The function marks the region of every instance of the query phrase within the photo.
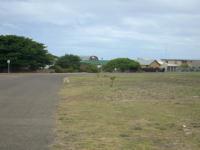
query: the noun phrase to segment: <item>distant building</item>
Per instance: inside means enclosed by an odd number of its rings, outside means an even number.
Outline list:
[[[99,60],[97,56],[80,56],[81,60],[84,61],[98,61]]]
[[[138,61],[140,64],[142,69],[147,70],[151,69],[154,70],[163,70],[167,72],[184,71],[200,71],[200,60],[196,60],[180,59],[163,59],[159,60],[145,59],[139,58],[135,61]]]
[[[100,59],[96,56],[80,56],[82,64],[83,63],[95,65],[98,67],[96,68],[100,68],[104,65],[108,63],[108,60],[98,60]]]
[[[88,61],[90,58],[90,56],[79,56],[82,62],[83,61]]]
[[[194,68],[198,68],[200,71],[200,60],[192,60],[192,67]]]
[[[172,63],[168,63],[164,61],[160,60],[155,60],[148,66],[151,68],[157,69],[155,68],[163,69],[166,73],[166,71],[171,72],[172,72],[176,71],[179,66],[179,65]]]
[[[200,60],[196,60],[184,59],[161,59],[161,60],[165,65],[166,71],[171,71],[169,72],[178,71],[184,70],[189,71],[199,71],[200,69]]]
[[[150,63],[149,68],[164,68],[163,65],[164,67],[164,62],[160,60],[154,60]]]
[[[192,66],[192,61],[194,60],[190,60],[178,59],[161,59],[164,63],[171,64],[175,64],[179,66],[184,65],[188,64],[186,65],[191,66]]]
[[[140,63],[141,68],[149,68],[149,66],[154,60],[153,59],[149,59],[137,58],[137,60],[136,61]]]
[[[90,55],[89,60],[94,61],[98,61],[99,60],[97,56],[91,56]]]
[[[158,67],[163,68],[166,69],[164,70],[168,72],[183,71],[199,71],[200,69],[200,60],[196,60],[180,59],[162,59],[158,61],[157,60],[153,60],[155,61],[151,63],[150,67],[156,67],[160,66]]]

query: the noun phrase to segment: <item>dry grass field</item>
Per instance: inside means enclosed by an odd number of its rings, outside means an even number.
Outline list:
[[[99,74],[69,77],[70,83],[66,83],[60,93],[62,99],[59,104],[57,112],[57,128],[56,133],[57,135],[55,143],[51,148],[55,150],[142,150],[200,150],[200,73],[135,73],[133,74]],[[116,76],[112,87],[111,85],[111,76]]]

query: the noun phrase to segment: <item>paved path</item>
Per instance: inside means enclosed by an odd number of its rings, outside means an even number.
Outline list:
[[[11,76],[4,75],[0,75],[0,150],[44,150],[48,149],[48,145],[53,141],[53,128],[55,124],[54,115],[56,104],[58,97],[57,98],[58,91],[62,84],[62,79],[65,75],[43,74],[26,74],[24,75],[9,75]]]

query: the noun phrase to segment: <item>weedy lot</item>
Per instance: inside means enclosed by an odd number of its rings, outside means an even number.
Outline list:
[[[103,74],[69,77],[70,83],[65,84],[60,93],[62,98],[58,106],[57,121],[57,137],[52,149],[91,150],[99,149],[106,150],[162,150],[200,150],[200,73],[137,73],[135,74]],[[116,79],[113,80],[112,76],[116,76]],[[113,87],[111,85],[113,81]]]

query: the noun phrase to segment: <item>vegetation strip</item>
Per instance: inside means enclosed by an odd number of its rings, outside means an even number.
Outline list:
[[[57,114],[57,137],[52,149],[56,150],[73,149],[85,150],[104,149],[112,150],[125,149],[175,150],[187,150],[189,149],[196,150],[200,149],[200,96],[200,73],[152,74],[140,74],[101,74],[84,76],[70,77],[68,79],[60,93],[62,98],[59,104]],[[113,82],[111,77],[115,77]]]

